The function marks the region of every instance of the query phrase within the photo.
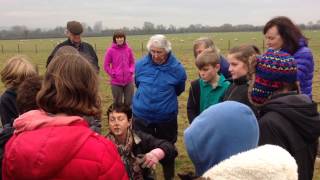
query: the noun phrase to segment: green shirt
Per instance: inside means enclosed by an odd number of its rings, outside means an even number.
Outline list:
[[[224,94],[224,93],[228,88],[230,84],[230,82],[225,80],[225,77],[222,75],[221,74],[216,88],[213,89],[212,84],[204,82],[201,78],[200,81],[200,112],[204,111],[206,109],[210,106],[214,104],[217,104],[221,98]]]

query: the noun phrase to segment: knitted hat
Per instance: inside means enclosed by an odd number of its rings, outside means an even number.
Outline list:
[[[268,49],[266,53],[262,55],[257,57],[257,61],[255,77],[254,85],[251,93],[251,97],[252,101],[258,104],[263,104],[268,98],[271,95],[277,90],[283,87],[284,84],[291,84],[297,82],[297,68],[295,60],[291,55],[285,52],[281,51],[277,51],[272,49]]]
[[[79,35],[83,32],[83,28],[80,22],[76,21],[69,21],[67,24],[67,30],[71,33],[75,35]]]

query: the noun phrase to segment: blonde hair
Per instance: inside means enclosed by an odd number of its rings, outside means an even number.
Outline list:
[[[28,57],[21,55],[16,55],[18,56],[11,57],[6,63],[0,74],[1,76],[1,80],[7,88],[13,88],[15,89],[28,77],[38,74],[36,68],[30,62]]]
[[[201,37],[199,38],[193,42],[193,49],[195,59],[199,54],[197,54],[196,50],[200,45],[204,45],[206,49],[207,48],[211,48],[214,49],[220,56],[220,49],[216,46],[212,40],[213,39],[211,39],[207,37]]]
[[[254,45],[250,45],[244,44],[243,45],[232,47],[234,48],[230,49],[228,54],[233,56],[240,61],[242,61],[249,69],[249,64],[255,57],[256,59],[256,55],[260,55],[260,51],[259,48]]]
[[[220,64],[220,58],[219,54],[215,49],[209,48],[207,49],[206,49],[197,56],[195,63],[198,69],[202,69],[204,66],[208,65],[217,66],[215,65]]]

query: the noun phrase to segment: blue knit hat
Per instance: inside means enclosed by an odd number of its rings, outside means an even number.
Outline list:
[[[196,175],[200,176],[206,171],[213,166],[235,154],[254,148],[257,146],[259,138],[259,129],[256,117],[251,109],[247,105],[233,101],[226,101],[211,106],[204,111],[198,116],[194,120],[190,126],[184,132],[184,140],[187,152],[195,167],[196,171]]]
[[[253,102],[258,104],[262,104],[277,90],[283,87],[284,84],[291,84],[297,82],[297,68],[295,60],[291,55],[285,52],[281,51],[277,51],[272,49],[268,49],[266,53],[262,55],[257,57],[257,61],[255,77],[254,85],[251,94],[251,98]]]

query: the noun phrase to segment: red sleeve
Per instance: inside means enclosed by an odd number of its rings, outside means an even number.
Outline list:
[[[109,180],[127,180],[128,178],[128,176],[123,163],[120,157],[114,144],[110,141],[106,139],[104,139],[104,140],[106,144],[106,149],[104,153],[103,157],[101,161],[103,169],[101,175],[99,176],[99,180],[101,179],[102,180],[108,179]]]

